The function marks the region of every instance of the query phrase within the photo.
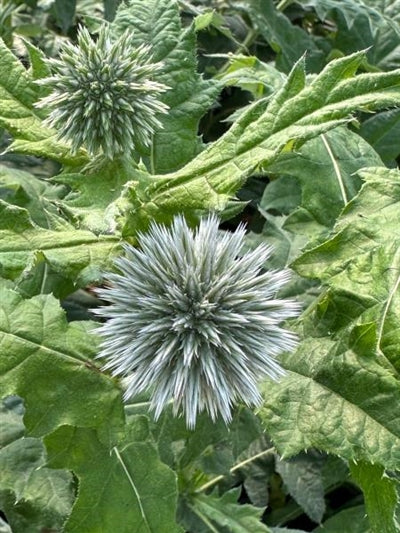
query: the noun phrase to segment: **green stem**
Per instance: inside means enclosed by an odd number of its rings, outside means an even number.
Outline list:
[[[272,447],[246,459],[235,465],[229,470],[229,473],[232,474],[236,471],[240,469],[244,466],[250,463],[263,456],[274,452],[275,448]],[[199,487],[195,492],[199,493],[204,491],[216,484],[223,479],[226,475],[218,475]]]
[[[290,5],[296,1],[297,0],[281,0],[277,6],[278,7],[276,7],[278,11],[283,11]]]
[[[258,33],[254,28],[251,28],[246,36],[246,37],[243,42],[239,45],[235,52],[235,56],[243,52],[249,53],[248,52],[248,46],[252,44]],[[218,71],[218,72],[215,77],[218,79],[225,71],[229,66],[231,62],[229,58],[222,66]]]

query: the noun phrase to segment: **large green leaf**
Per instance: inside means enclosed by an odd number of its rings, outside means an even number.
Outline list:
[[[71,156],[69,146],[55,139],[55,132],[43,126],[41,122],[43,114],[34,108],[34,104],[39,98],[41,94],[39,87],[35,84],[33,76],[27,72],[22,64],[0,39],[0,125],[8,130],[15,138],[8,150],[26,154],[30,154],[50,158],[65,164],[74,165],[79,165],[88,160],[85,153],[81,152],[76,156]]]
[[[133,35],[134,42],[138,45],[151,43],[153,60],[163,62],[163,68],[156,80],[171,88],[161,98],[169,107],[168,114],[159,117],[164,127],[154,135],[150,159],[151,172],[161,174],[174,171],[190,161],[201,148],[201,141],[198,136],[198,125],[200,119],[215,101],[221,86],[214,80],[204,80],[196,70],[196,40],[194,27],[182,28],[179,13],[178,2],[174,0],[131,0],[128,6],[121,6],[112,26],[117,34],[129,28]]]
[[[361,462],[351,464],[350,468],[353,479],[357,482],[362,489],[364,494],[365,505],[372,533],[395,533],[399,531],[400,526],[396,519],[396,510],[398,503],[397,487],[398,483],[394,479],[390,479],[384,472],[384,469],[379,465],[374,465]]]
[[[29,213],[31,219],[33,223],[43,228],[52,229],[64,229],[71,227],[65,220],[61,218],[57,208],[57,203],[65,194],[65,187],[53,185],[47,181],[38,179],[33,175],[25,171],[19,170],[2,165],[0,165],[0,198],[9,203],[26,209]]]
[[[378,153],[386,165],[391,166],[395,166],[395,159],[400,155],[400,145],[398,140],[400,133],[400,109],[391,109],[377,114],[370,117],[361,124],[360,130],[360,134]]]
[[[67,467],[74,471],[79,480],[79,493],[71,514],[63,531],[67,533],[88,533],[115,532],[117,527],[118,533],[179,533],[183,531],[175,522],[177,495],[176,477],[172,470],[160,461],[155,448],[150,439],[146,417],[137,417],[129,426],[125,435],[110,449],[102,444],[93,430],[64,426],[45,439],[49,455],[49,464],[53,467]]]
[[[269,101],[259,100],[243,113],[226,134],[211,145],[179,171],[165,176],[150,176],[143,173],[139,183],[128,183],[121,199],[116,201],[121,214],[119,221],[124,235],[130,235],[146,227],[151,219],[168,220],[175,212],[184,211],[190,216],[198,210],[210,209],[221,211],[227,204],[232,195],[256,169],[270,165],[282,151],[297,149],[305,142],[347,121],[356,109],[375,109],[397,105],[400,99],[400,72],[354,75],[365,55],[361,52],[332,62],[307,86],[303,60],[296,64],[282,89],[277,92]]]
[[[399,172],[381,167],[359,172],[365,182],[359,194],[347,205],[330,239],[299,257],[292,266],[302,275],[320,280],[329,287],[303,319],[300,333],[303,339],[296,353],[285,356],[283,363],[290,375],[280,383],[265,385],[266,403],[261,412],[276,444],[283,453],[290,455],[313,446],[349,459],[362,459],[368,462],[381,464],[390,469],[398,469],[400,464],[400,422],[396,414],[397,404],[400,399],[399,319],[400,307],[399,293],[398,240],[400,189]]]
[[[68,324],[57,300],[48,295],[39,295],[25,301],[18,293],[0,286],[0,343],[2,347],[2,356],[0,360],[0,397],[16,394],[23,398],[26,408],[25,423],[29,436],[40,436],[54,430],[61,424],[69,424],[84,427],[97,428],[101,427],[105,435],[122,423],[122,404],[118,387],[111,378],[100,372],[99,366],[93,359],[97,353],[96,339],[90,332],[94,325],[89,322],[75,322]]]

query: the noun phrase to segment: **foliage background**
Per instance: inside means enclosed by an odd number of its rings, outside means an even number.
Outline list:
[[[0,413],[0,505],[3,515],[0,532],[115,532],[158,532],[313,532],[390,533],[398,531],[398,473],[400,466],[399,249],[400,61],[400,3],[396,0],[281,0],[205,0],[201,1],[149,0],[114,1],[1,1],[0,106],[3,150],[0,171],[0,397],[4,398]],[[148,412],[146,396],[124,406],[118,383],[99,368],[91,308],[99,303],[90,288],[101,282],[102,271],[110,267],[123,239],[134,243],[137,230],[145,230],[151,219],[168,222],[176,212],[183,212],[191,222],[210,209],[221,213],[226,231],[247,220],[249,249],[266,240],[276,247],[268,268],[292,267],[294,276],[284,295],[297,297],[305,311],[292,327],[302,339],[297,351],[281,359],[289,375],[279,383],[261,383],[266,403],[256,413],[239,406],[230,427],[202,417],[194,433],[168,412],[155,424]],[[83,148],[75,157],[42,123],[45,114],[33,107],[43,91],[34,81],[47,75],[44,55],[55,56],[63,40],[75,39],[78,24],[85,24],[94,34],[104,18],[111,21],[115,36],[130,27],[138,44],[151,41],[155,60],[165,62],[159,80],[172,88],[164,95],[170,111],[151,148],[128,158],[90,161]]]

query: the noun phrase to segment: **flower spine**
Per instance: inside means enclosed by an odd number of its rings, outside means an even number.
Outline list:
[[[240,257],[245,231],[242,225],[233,233],[222,233],[218,231],[219,220],[213,215],[201,221],[197,230],[191,230],[181,216],[175,217],[171,229],[153,222],[148,233],[139,235],[140,249],[125,245],[126,256],[115,260],[119,273],[110,273],[105,277],[110,287],[97,290],[99,296],[110,304],[97,310],[98,315],[109,319],[97,329],[102,338],[100,357],[106,361],[104,369],[111,369],[113,375],[123,376],[126,400],[146,390],[151,391],[151,405],[157,419],[168,402],[172,399],[174,415],[183,410],[188,428],[195,427],[197,414],[206,409],[214,421],[219,414],[228,423],[231,419],[231,409],[236,402],[243,402],[250,407],[260,405],[261,397],[256,382],[266,377],[276,380],[285,373],[275,358],[284,351],[293,350],[296,344],[295,335],[280,326],[281,321],[298,315],[299,305],[293,301],[275,298],[276,293],[289,279],[288,271],[262,271],[262,266],[271,253],[272,248],[262,245]]]
[[[59,138],[70,142],[74,153],[83,145],[92,156],[102,151],[107,158],[112,158],[116,155],[130,152],[139,145],[149,146],[154,132],[163,126],[157,116],[167,112],[168,107],[158,99],[161,93],[169,88],[150,79],[159,71],[161,63],[151,63],[151,47],[143,45],[135,48],[128,31],[112,42],[109,25],[105,25],[101,27],[96,43],[91,37],[86,28],[79,28],[76,46],[69,42],[63,46],[59,59],[47,59],[48,63],[53,75],[37,81],[42,85],[49,88],[52,92],[37,103],[37,107],[48,109],[50,113],[46,121],[47,125],[57,130]]]

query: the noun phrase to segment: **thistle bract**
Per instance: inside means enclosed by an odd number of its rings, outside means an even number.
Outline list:
[[[97,310],[98,315],[109,318],[98,330],[102,337],[100,357],[106,360],[105,369],[111,369],[114,375],[123,376],[126,400],[146,390],[151,390],[151,405],[157,419],[168,402],[173,399],[174,415],[183,409],[188,427],[195,427],[197,414],[206,409],[214,421],[219,413],[226,422],[231,421],[231,410],[234,403],[241,401],[250,406],[259,405],[262,400],[256,384],[262,377],[278,378],[285,373],[275,358],[283,351],[292,350],[296,343],[295,335],[280,326],[281,321],[298,314],[299,306],[295,302],[276,298],[276,292],[288,281],[289,271],[262,271],[262,265],[270,255],[271,249],[263,244],[240,257],[245,231],[241,225],[234,233],[222,233],[218,231],[219,220],[213,215],[201,221],[197,230],[191,230],[181,216],[175,217],[171,228],[153,223],[148,233],[139,235],[140,249],[125,245],[126,256],[115,260],[119,273],[110,273],[105,277],[111,288],[98,289],[99,296],[111,304]]]
[[[47,59],[53,75],[37,82],[53,91],[36,105],[50,110],[46,123],[57,130],[59,137],[71,142],[73,153],[84,145],[92,156],[101,151],[109,158],[121,153],[129,153],[139,144],[148,146],[155,131],[161,127],[158,115],[167,111],[168,107],[158,99],[160,94],[167,89],[166,85],[150,80],[160,68],[161,63],[151,63],[151,47],[147,46],[134,47],[127,31],[113,42],[108,25],[101,28],[96,43],[91,37],[88,31],[84,28],[79,29],[76,46],[68,42],[64,44],[59,59]]]

